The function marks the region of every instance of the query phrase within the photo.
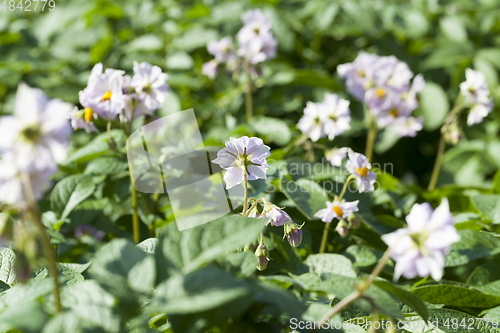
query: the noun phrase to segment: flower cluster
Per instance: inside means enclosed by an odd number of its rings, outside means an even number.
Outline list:
[[[471,108],[467,118],[467,123],[469,126],[480,123],[493,109],[493,103],[484,74],[478,71],[467,68],[466,71],[466,80],[460,84],[460,93],[465,99],[466,103],[470,105]]]
[[[359,218],[353,213],[358,211],[358,206],[359,200],[352,202],[346,202],[342,197],[351,179],[356,179],[358,189],[359,193],[367,191],[373,191],[376,180],[376,174],[371,171],[371,165],[363,154],[356,153],[349,148],[346,147],[342,148],[337,148],[327,152],[327,159],[335,166],[340,167],[344,158],[348,155],[349,159],[346,164],[346,168],[350,175],[347,179],[340,197],[335,196],[334,201],[326,201],[326,208],[319,210],[314,216],[319,218],[326,223],[330,223],[335,219],[339,220],[336,229],[340,236],[347,236],[348,230],[359,226]]]
[[[0,132],[3,136],[0,146],[0,152],[2,156],[0,162],[0,201],[22,209],[27,208],[30,198],[36,200],[41,199],[45,190],[51,185],[50,179],[57,170],[57,164],[65,160],[71,129],[67,118],[73,106],[58,99],[50,99],[40,90],[21,83],[18,87],[16,98],[14,115],[0,117]]]
[[[275,57],[277,48],[277,42],[271,31],[271,24],[268,18],[264,15],[260,9],[256,9],[245,12],[242,17],[242,21],[244,25],[236,35],[239,47],[237,51],[232,41],[231,37],[225,37],[218,41],[212,41],[208,43],[207,48],[208,52],[214,56],[214,59],[202,65],[202,72],[210,78],[214,78],[218,74],[219,65],[225,64],[230,71],[234,72],[241,66],[245,66],[252,75],[257,76],[259,72],[258,64]]]
[[[315,142],[321,138],[326,137],[330,140],[332,140],[337,136],[343,134],[346,130],[350,129],[350,123],[351,119],[349,105],[349,101],[340,98],[335,94],[326,94],[324,100],[320,103],[308,102],[304,110],[304,114],[298,122],[297,127],[313,141]]]
[[[408,228],[399,229],[392,233],[383,235],[382,239],[392,250],[391,256],[396,262],[394,277],[396,281],[401,275],[408,279],[411,279],[417,276],[424,277],[430,275],[434,280],[438,281],[442,278],[443,270],[445,266],[445,257],[449,253],[451,245],[461,239],[456,230],[447,200],[443,199],[441,205],[434,211],[429,203],[415,204],[406,218]]]
[[[161,68],[152,65],[146,62],[140,63],[135,62],[133,69],[134,74],[132,78],[126,75],[124,71],[108,68],[103,73],[103,66],[100,62],[94,66],[89,77],[87,87],[79,93],[79,100],[84,109],[80,110],[76,109],[71,112],[70,117],[71,123],[74,129],[82,128],[89,132],[97,130],[92,120],[98,117],[111,121],[119,117],[121,122],[129,122],[143,115],[150,115],[156,110],[163,106],[168,90],[166,82],[168,75],[162,72]]]
[[[423,119],[410,116],[418,106],[417,94],[426,86],[422,75],[414,76],[407,64],[393,56],[383,57],[372,54],[361,52],[353,62],[344,64],[338,66],[338,72],[340,76],[346,78],[346,86],[350,93],[360,101],[366,103],[371,116],[375,118],[378,126],[382,128],[389,127],[399,136],[415,136],[422,128]]]

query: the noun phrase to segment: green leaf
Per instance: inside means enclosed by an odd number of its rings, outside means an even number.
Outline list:
[[[356,278],[341,276],[330,276],[328,280],[322,282],[312,287],[312,289],[322,291],[328,294],[330,297],[334,296],[340,300],[346,297],[350,294],[355,291],[355,287],[361,280]],[[366,297],[370,297],[380,312],[387,314],[393,318],[397,318],[402,319],[403,317],[398,304],[394,301],[390,295],[376,285],[371,285],[365,293]],[[372,311],[372,307],[370,303],[364,299],[360,299],[355,302],[355,304],[365,311],[369,313]]]
[[[51,209],[55,212],[62,218],[67,217],[71,211],[94,192],[95,186],[90,176],[76,174],[78,175],[71,175],[63,179],[56,184],[50,195]]]
[[[390,283],[388,281],[380,279],[374,281],[375,285],[384,290],[390,295],[410,307],[426,321],[428,320],[429,314],[427,308],[420,298],[414,294],[400,287]]]
[[[223,305],[241,298],[252,298],[252,285],[244,280],[235,278],[231,274],[226,272],[215,266],[208,266],[200,270],[186,275],[176,275],[157,286],[152,302],[152,307],[157,310],[171,314],[187,314],[201,312],[216,308]]]
[[[91,62],[95,64],[102,61],[111,48],[113,39],[113,35],[108,35],[102,39],[97,43],[90,49],[90,54]]]
[[[285,121],[276,118],[260,116],[256,116],[250,120],[250,124],[254,131],[259,134],[266,136],[267,140],[263,141],[273,141],[282,146],[284,146],[290,142],[292,138],[292,134],[288,125]]]
[[[23,301],[15,304],[10,304],[7,308],[0,312],[0,331],[5,332],[9,331],[10,332],[16,329],[22,332],[29,333],[36,333],[40,332],[40,328],[43,327],[48,318],[47,314],[43,311],[41,302],[24,300]]]
[[[376,264],[381,257],[383,256],[383,252],[371,249],[365,246],[357,245],[350,245],[345,251],[344,255],[350,259],[353,263],[353,267],[368,267]]]
[[[93,139],[82,147],[75,151],[70,154],[67,159],[66,163],[75,162],[82,163],[90,161],[98,157],[103,155],[107,152],[111,150],[108,141],[108,133],[100,133]],[[114,129],[110,132],[112,138],[117,144],[117,146],[124,146],[126,140],[125,135],[122,130]]]
[[[158,273],[158,281],[163,281],[171,274],[175,273],[181,270],[187,273],[195,270],[200,267],[225,256],[226,252],[233,251],[244,247],[247,243],[254,242],[258,239],[263,225],[266,221],[263,219],[245,218],[234,216],[225,216],[216,220],[181,232],[174,223],[169,224],[162,232],[159,239],[155,254]]]
[[[51,318],[46,324],[43,328],[42,333],[65,333],[69,332],[76,333],[84,333],[84,328],[82,327],[81,320],[72,312],[63,312]]]
[[[467,283],[468,285],[479,286],[487,284],[496,280],[500,280],[500,265],[498,261],[491,261],[493,262],[488,262],[482,265],[475,268],[473,272],[469,276]]]
[[[339,10],[339,5],[334,2],[325,2],[322,8],[314,13],[314,20],[319,31],[325,31],[333,22]]]
[[[500,223],[500,195],[494,194],[482,194],[471,197],[472,201],[478,210],[483,214],[489,219],[491,219],[494,224]]]
[[[94,175],[113,175],[128,169],[128,164],[127,162],[116,157],[99,157],[89,162],[85,170],[85,174]]]
[[[1,281],[8,285],[12,285],[15,279],[14,268],[15,253],[10,248],[0,247],[0,281]]]
[[[315,182],[307,178],[301,178],[296,181],[290,181],[285,178],[282,180],[281,189],[285,196],[292,201],[300,212],[310,220],[315,219],[314,215],[317,211],[326,207],[326,201],[330,200],[326,191]]]
[[[493,179],[493,191],[496,193],[500,194],[500,170],[498,170],[495,175]]]
[[[449,333],[453,333],[457,332],[461,333],[476,332],[492,333],[500,331],[493,325],[480,318],[458,311],[449,309],[429,309],[429,322],[433,323],[434,327],[439,327],[440,330]],[[452,324],[458,321],[458,325],[454,325]],[[419,330],[420,333],[423,330]]]
[[[439,285],[431,285],[419,287],[412,290],[412,292],[419,296],[424,301],[433,304],[444,304],[447,306],[451,306],[475,308],[488,308],[500,305],[500,296],[489,295],[478,290],[464,286],[456,285],[448,285],[443,284]]]
[[[477,57],[488,60],[490,62],[498,69],[500,69],[500,48],[483,48],[477,51]]]
[[[458,42],[465,42],[467,39],[467,31],[463,22],[460,17],[456,16],[447,16],[440,19],[440,27],[442,31],[448,39]]]
[[[150,293],[154,285],[156,274],[155,264],[153,256],[143,251],[130,241],[125,239],[115,239],[105,245],[97,252],[89,270],[90,275],[106,288],[110,293],[127,301],[135,300],[140,295]]]
[[[315,273],[322,277],[327,276],[331,274],[335,275],[339,275],[351,277],[356,277],[356,273],[352,268],[352,264],[350,260],[345,257],[341,255],[335,254],[324,254],[315,254],[308,256],[304,263],[305,265],[309,266],[311,272]]]
[[[500,239],[486,233],[472,230],[459,230],[458,232],[461,238],[459,242],[452,244],[450,253],[446,256],[446,267],[452,267],[462,265],[477,259],[491,256],[500,253]]]
[[[156,248],[158,241],[158,239],[156,238],[149,238],[136,245],[140,248],[140,249],[148,253],[153,254],[155,253]]]
[[[424,125],[425,129],[430,130],[434,130],[441,126],[445,120],[446,116],[450,109],[449,101],[447,96],[444,90],[438,84],[431,82],[426,82],[425,88],[422,91],[419,96],[420,98],[420,105],[424,118]]]

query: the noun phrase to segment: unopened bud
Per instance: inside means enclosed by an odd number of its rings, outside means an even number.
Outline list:
[[[351,229],[356,229],[360,227],[361,223],[361,217],[352,213],[347,219],[348,223],[348,227]]]
[[[338,224],[337,225],[336,230],[341,237],[346,237],[349,233],[349,229],[347,224],[345,220],[340,220]]]
[[[266,247],[262,242],[257,248],[255,252],[255,256],[257,257],[257,269],[260,271],[264,270],[267,266],[267,262],[271,259],[269,259],[268,251]]]
[[[462,132],[459,125],[458,121],[455,117],[444,125],[443,124],[442,131],[441,129],[445,141],[450,144],[457,145],[460,140],[462,136]]]
[[[286,235],[288,241],[292,247],[298,247],[300,244],[302,240],[302,230],[300,229],[291,229]]]

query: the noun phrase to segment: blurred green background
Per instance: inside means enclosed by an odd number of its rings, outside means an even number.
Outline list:
[[[403,138],[397,142],[382,132],[376,145],[375,162],[392,162],[395,176],[426,186],[431,173],[439,137],[439,127],[458,93],[458,85],[464,78],[465,68],[471,67],[485,73],[497,105],[500,97],[498,73],[500,66],[500,6],[499,0],[457,1],[417,0],[411,1],[367,0],[200,1],[148,1],[130,0],[122,1],[56,0],[55,10],[31,11],[0,9],[0,114],[12,113],[17,84],[21,81],[42,89],[49,95],[77,104],[79,90],[84,89],[91,67],[98,62],[103,62],[105,67],[124,69],[130,74],[134,61],[147,61],[163,68],[168,74],[171,93],[164,109],[159,112],[159,116],[179,110],[194,108],[206,140],[222,143],[230,136],[259,135],[274,149],[283,147],[299,134],[295,126],[307,101],[321,101],[324,92],[334,92],[352,101],[353,121],[351,131],[327,144],[331,146],[349,146],[358,151],[364,151],[366,133],[362,118],[362,105],[346,94],[343,80],[335,72],[339,64],[352,61],[361,50],[384,55],[394,55],[408,63],[414,73],[423,73],[428,85],[420,96],[421,106],[416,112],[425,117],[425,129],[415,138]],[[258,88],[254,95],[255,119],[249,123],[245,121],[242,88],[222,72],[213,82],[201,73],[201,65],[213,57],[205,50],[208,41],[226,36],[234,36],[241,27],[240,16],[245,10],[259,7],[267,14],[273,25],[273,32],[278,41],[278,57],[264,64],[264,76],[257,81]],[[495,108],[482,124],[465,129],[464,139],[446,153],[440,182],[482,187],[487,185],[495,171],[500,168],[499,109]],[[87,141],[85,133],[78,133],[73,140]]]

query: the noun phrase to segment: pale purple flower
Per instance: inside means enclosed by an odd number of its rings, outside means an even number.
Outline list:
[[[349,106],[350,102],[346,100],[340,98],[335,94],[326,94],[321,106],[324,111],[326,116],[323,123],[324,128],[324,132],[328,135],[328,140],[333,140],[337,136],[343,134],[346,130],[350,129],[350,123],[351,119]]]
[[[326,204],[327,208],[322,209],[317,212],[314,216],[320,218],[323,222],[328,223],[332,222],[336,218],[339,220],[345,219],[353,213],[358,211],[358,206],[359,200],[352,202],[340,202],[336,200],[331,202],[327,201]]]
[[[409,118],[400,118],[395,121],[391,127],[391,128],[398,136],[403,137],[415,137],[418,131],[423,129],[423,118],[407,117]]]
[[[478,71],[467,68],[465,76],[466,76],[466,80],[460,84],[460,92],[466,99],[468,103],[474,104],[478,103],[482,104],[486,104],[490,102],[490,94],[486,80],[484,74]]]
[[[71,121],[71,125],[75,130],[80,129],[84,129],[88,133],[97,131],[97,129],[92,121],[94,117],[93,110],[89,108],[83,110],[79,110],[76,106],[70,113],[68,117]]]
[[[472,106],[467,117],[467,124],[470,126],[476,124],[481,123],[484,118],[491,112],[493,107],[492,103],[488,103],[484,104],[476,104]]]
[[[311,140],[315,142],[321,138],[326,136],[323,123],[326,119],[326,114],[320,103],[307,102],[304,111],[304,115],[300,118],[298,122],[297,127],[303,133],[308,135]]]
[[[218,67],[219,63],[215,60],[211,60],[207,62],[205,62],[202,66],[202,73],[206,75],[211,79],[212,79],[217,75],[218,71]]]
[[[2,133],[2,140],[0,140],[0,153],[12,153],[16,166],[21,169],[29,168],[32,163],[38,168],[42,169],[51,164],[63,162],[66,157],[66,151],[69,144],[69,136],[72,131],[67,117],[74,106],[57,99],[50,100],[40,89],[32,88],[21,82],[17,90],[14,115],[0,117],[0,133]]]
[[[382,236],[382,239],[392,250],[391,258],[396,262],[394,276],[395,281],[402,275],[407,279],[411,279],[417,276],[424,277],[430,275],[433,279],[437,281],[441,280],[445,263],[445,257],[449,253],[451,245],[461,239],[455,228],[447,199],[443,199],[440,206],[433,210],[429,203],[415,204],[406,218],[408,228],[399,229],[394,232]]]
[[[23,189],[23,185],[20,172],[17,167],[15,159],[12,152],[2,154],[0,161],[0,202],[14,206],[21,209],[25,209],[27,207],[27,203]],[[56,164],[50,164],[34,166],[36,164],[31,164],[25,167],[22,171],[22,177],[25,177],[31,187],[35,200],[39,200],[43,198],[44,192],[51,187],[51,182],[50,178],[56,173],[57,169]]]
[[[105,232],[101,230],[96,229],[93,225],[87,224],[82,224],[84,225],[80,225],[76,228],[74,233],[76,238],[80,238],[84,236],[88,236],[92,237],[98,241],[102,240],[105,235]]]
[[[328,162],[334,166],[339,167],[342,165],[342,162],[346,157],[349,151],[351,151],[351,148],[347,147],[342,147],[344,148],[336,148],[329,150],[328,149],[325,153],[325,157]]]
[[[166,81],[168,79],[168,75],[162,72],[161,68],[157,66],[154,66],[146,62],[139,63],[135,62],[133,67],[134,75],[129,83],[134,89],[136,94],[135,98],[142,107],[138,108],[134,114],[134,118],[135,118],[143,114],[151,114],[155,111],[163,107],[165,99],[169,92],[169,87]]]
[[[258,9],[250,10],[243,14],[242,19],[244,25],[237,35],[238,43],[239,45],[238,54],[248,60],[250,64],[256,64],[275,57],[277,46],[277,42],[271,31],[271,24],[267,17]]]
[[[231,37],[227,36],[229,37],[224,37],[218,41],[210,41],[207,46],[207,51],[214,56],[216,63],[224,63],[228,62],[235,61],[236,57],[236,53]]]
[[[268,222],[265,224],[269,224],[269,223],[273,226],[282,226],[291,221],[291,219],[289,215],[283,210],[277,206],[267,201],[264,201],[264,207],[263,212],[262,212],[264,217],[268,218]]]
[[[226,184],[227,189],[231,188],[243,182],[246,171],[247,180],[265,179],[268,167],[266,159],[270,154],[270,148],[263,143],[262,139],[255,137],[250,137],[244,136],[240,138],[230,138],[230,141],[225,143],[226,147],[218,151],[217,158],[211,162],[219,164],[222,168],[227,170],[224,176],[224,180]]]
[[[349,172],[354,175],[357,182],[359,193],[367,191],[374,191],[374,184],[376,180],[376,174],[370,171],[371,165],[366,157],[362,154],[353,152],[348,152],[349,159],[347,163],[346,162],[346,167]]]
[[[88,85],[84,90],[80,91],[79,96],[80,102],[83,107],[92,109],[96,113],[102,118],[109,120],[115,119],[117,115],[121,114],[124,107],[125,107],[126,95],[124,95],[123,90],[126,86],[126,80],[124,76],[124,72],[120,70],[110,69],[108,68],[103,74],[103,65],[99,63],[94,66],[88,81]]]
[[[373,76],[376,64],[380,57],[376,55],[363,52],[360,52],[353,62],[340,65],[336,68],[341,77],[346,78],[346,85],[349,92],[360,101],[364,101],[365,90],[373,85]]]

